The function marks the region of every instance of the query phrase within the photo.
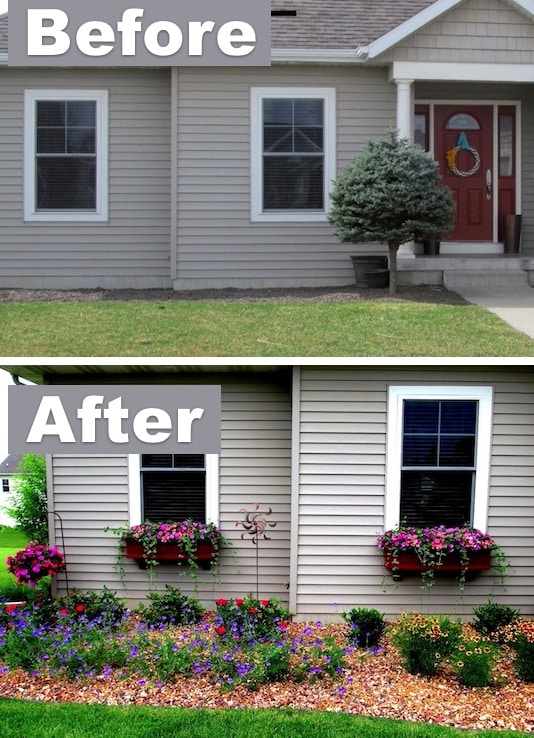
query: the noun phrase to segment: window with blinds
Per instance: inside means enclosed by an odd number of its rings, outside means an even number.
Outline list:
[[[55,222],[101,222],[108,220],[108,174],[109,94],[107,90],[85,89],[39,89],[24,90],[24,217],[26,221]]]
[[[142,454],[141,462],[142,519],[154,522],[178,521],[189,518],[206,523],[206,469],[205,456],[201,454]]]
[[[96,119],[96,100],[37,100],[36,105],[36,204],[38,210],[94,210],[96,206],[96,162],[97,158]]]
[[[310,98],[264,98],[263,103],[263,210],[323,210],[325,206],[324,198],[325,156],[325,102],[323,98],[316,99]]]
[[[416,526],[430,526],[439,525],[458,526],[472,522],[475,484],[478,405],[477,400],[421,400],[405,399],[403,409],[400,520]]]

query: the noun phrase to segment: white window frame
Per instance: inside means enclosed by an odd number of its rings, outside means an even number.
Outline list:
[[[219,526],[219,454],[205,454],[206,472],[206,521]],[[129,526],[142,524],[142,499],[141,476],[141,454],[129,454],[128,459],[129,491]]]
[[[336,88],[310,87],[261,87],[263,88],[251,88],[251,222],[308,222],[327,221],[327,215],[330,208],[330,196],[336,175]],[[290,98],[322,98],[324,102],[324,208],[320,210],[309,210],[301,209],[295,210],[263,211],[263,101],[267,98]]]
[[[24,221],[54,222],[65,221],[80,221],[87,222],[108,220],[108,92],[104,90],[44,89],[25,90],[24,101],[25,107],[24,120]],[[90,100],[96,102],[96,208],[92,210],[38,210],[36,206],[36,117],[37,101],[58,100],[64,101],[79,100]]]
[[[491,451],[493,398],[493,388],[489,386],[390,386],[388,390],[386,470],[385,505],[385,531],[394,528],[400,521],[401,469],[402,461],[403,415],[404,400],[478,400],[478,416],[475,455],[475,481],[472,525],[485,533],[487,529]]]

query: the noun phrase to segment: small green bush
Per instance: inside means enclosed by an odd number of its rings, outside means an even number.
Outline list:
[[[518,620],[506,627],[504,631],[506,641],[514,650],[515,654],[514,661],[514,665],[517,675],[522,681],[529,682],[534,682],[534,620]]]
[[[474,628],[480,635],[489,637],[501,643],[505,642],[503,629],[512,624],[519,618],[519,611],[507,605],[499,604],[492,602],[474,608],[475,619],[472,624]]]
[[[492,673],[498,651],[497,646],[486,638],[461,639],[452,655],[452,664],[460,682],[469,687],[485,687],[490,685],[492,681]]]
[[[462,630],[461,622],[457,621],[451,621],[448,617],[440,616],[426,616],[414,613],[408,615],[404,614],[392,630],[392,641],[401,654],[404,666],[409,673],[430,676],[435,675],[441,662],[451,655],[459,642]]]
[[[277,598],[272,598],[264,600],[258,600],[249,594],[244,598],[227,599],[223,598],[216,599],[216,613],[215,620],[216,632],[221,636],[230,638],[235,641],[253,642],[267,640],[278,637],[284,628],[289,617],[289,613]]]
[[[86,591],[74,590],[64,597],[58,598],[55,603],[58,614],[62,617],[68,617],[84,623],[96,623],[104,628],[117,627],[123,620],[127,611],[125,604],[116,594],[104,586],[101,591],[90,590]]]
[[[349,626],[348,638],[351,643],[361,648],[376,648],[385,630],[386,626],[383,615],[377,609],[359,608],[353,608],[352,610],[342,613],[342,617]]]
[[[149,627],[159,627],[171,625],[184,625],[198,623],[205,611],[197,599],[183,595],[179,589],[167,584],[165,593],[152,592],[148,595],[149,605],[141,605],[137,608],[136,612]]]

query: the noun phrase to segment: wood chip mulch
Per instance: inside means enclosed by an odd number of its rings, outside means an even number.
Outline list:
[[[268,684],[253,692],[241,686],[231,691],[224,691],[206,677],[155,684],[141,679],[100,676],[73,682],[55,677],[36,677],[18,670],[0,674],[0,694],[4,697],[38,701],[95,703],[113,705],[178,706],[188,708],[284,708],[329,711],[444,725],[467,730],[508,730],[534,733],[534,684],[521,682],[515,676],[510,654],[506,653],[500,658],[495,674],[495,685],[487,688],[467,688],[458,683],[445,668],[438,676],[430,678],[410,675],[402,668],[397,652],[387,641],[376,654],[356,651],[348,657],[348,667],[338,680],[323,679],[312,684],[287,682]],[[324,625],[324,634],[339,634],[341,625]],[[296,634],[303,625],[294,624],[290,627]]]

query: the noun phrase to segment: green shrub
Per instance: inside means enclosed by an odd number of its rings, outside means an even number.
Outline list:
[[[56,609],[60,616],[72,618],[75,622],[80,621],[84,623],[96,623],[105,628],[118,626],[124,619],[127,609],[122,600],[113,592],[105,586],[101,591],[87,590],[89,591],[74,590],[66,596],[56,599]]]
[[[137,608],[136,612],[149,627],[159,627],[169,625],[184,625],[197,623],[202,617],[204,609],[197,599],[183,595],[178,588],[166,584],[166,593],[151,592],[148,596],[150,605],[141,605]]]
[[[227,636],[236,641],[242,641],[249,642],[277,638],[285,627],[286,622],[289,617],[289,613],[275,597],[267,600],[259,600],[250,595],[245,598],[227,599],[222,597],[216,601],[216,615],[215,620],[216,632],[222,636]]]
[[[506,642],[510,644],[515,651],[514,666],[517,674],[520,679],[526,682],[534,682],[534,620],[516,620],[514,623],[506,627],[504,631]]]
[[[17,527],[26,535],[29,540],[44,544],[48,544],[48,525],[46,475],[46,462],[44,456],[33,454],[25,454],[19,464],[16,489],[10,500],[10,506],[7,510],[16,522]]]
[[[472,624],[474,628],[480,635],[489,637],[496,640],[500,643],[504,643],[504,633],[503,629],[512,624],[517,620],[520,614],[519,611],[507,605],[499,604],[492,602],[474,608],[475,618]]]
[[[498,652],[497,646],[486,638],[461,639],[452,656],[452,664],[460,682],[469,687],[485,687],[490,685],[492,680],[492,672]]]
[[[462,630],[461,624],[458,620],[454,622],[443,616],[425,616],[414,613],[408,615],[404,614],[392,630],[392,641],[399,651],[405,668],[409,673],[431,676],[436,674],[438,666],[442,661],[450,656],[458,644]]]
[[[373,648],[377,647],[386,627],[383,615],[377,609],[359,608],[353,608],[352,610],[342,613],[342,617],[349,626],[348,638],[351,643],[361,648]]]

